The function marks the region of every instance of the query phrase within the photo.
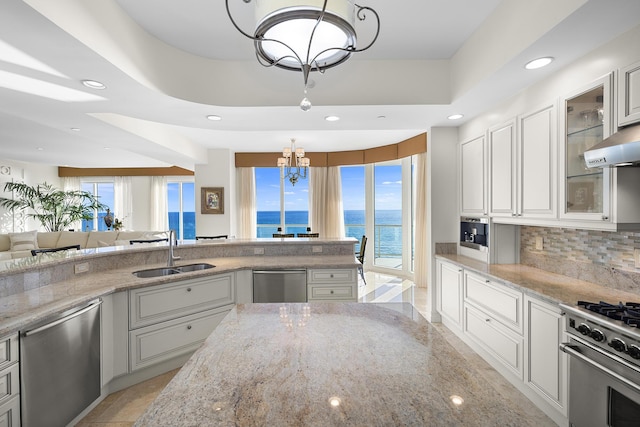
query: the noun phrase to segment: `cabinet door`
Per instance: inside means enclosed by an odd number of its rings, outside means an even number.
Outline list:
[[[468,214],[483,215],[487,214],[486,204],[485,165],[486,158],[485,153],[485,138],[481,137],[461,144],[460,149],[460,156],[461,186],[460,190],[461,198],[460,204],[462,214]]]
[[[527,311],[525,340],[527,357],[526,364],[525,383],[565,416],[566,414],[567,366],[567,359],[563,352],[559,350],[559,345],[562,341],[564,326],[564,319],[559,308],[541,301],[527,297],[526,299]]]
[[[557,175],[556,166],[556,110],[555,105],[549,105],[539,110],[520,117],[519,122],[519,152],[520,198],[519,202],[520,208],[518,215],[529,217],[556,217],[556,179]]]
[[[515,119],[506,124],[490,129],[488,135],[488,147],[490,163],[489,169],[490,171],[489,190],[490,202],[490,214],[493,216],[515,216],[516,212],[516,192],[517,184],[515,167],[516,165],[516,146]]]
[[[619,102],[618,121],[618,126],[625,126],[640,121],[640,61],[619,70],[618,98]]]
[[[560,188],[560,217],[564,219],[611,222],[610,205],[610,196],[611,168],[588,168],[585,163],[584,152],[609,136],[612,122],[611,94],[612,76],[610,75],[597,80],[586,87],[573,92],[565,97],[561,129],[565,140],[560,145],[559,169],[562,184]]]
[[[437,309],[442,316],[454,323],[458,328],[462,328],[462,269],[456,265],[444,262],[438,260],[437,265]]]
[[[503,284],[490,280],[485,277],[471,273],[465,271],[464,278],[464,302],[473,305],[497,319],[502,323],[518,333],[522,334],[523,328],[522,316],[523,302],[523,295],[521,291],[507,287]]]

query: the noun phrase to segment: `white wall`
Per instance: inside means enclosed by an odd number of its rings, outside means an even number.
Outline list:
[[[195,167],[196,220],[196,235],[217,235],[222,234],[235,235],[235,168],[234,153],[226,149],[213,149],[208,151],[208,160],[207,164],[200,164]],[[224,214],[201,214],[201,187],[224,187]]]
[[[431,263],[428,287],[427,312],[430,321],[440,321],[439,316],[436,311],[435,303],[436,299],[435,286],[436,281],[435,254],[435,243],[452,243],[458,241],[458,231],[459,223],[457,195],[458,189],[457,156],[458,128],[433,128],[428,132],[427,149],[427,215],[430,220],[427,229],[427,237],[428,243],[427,256]]]

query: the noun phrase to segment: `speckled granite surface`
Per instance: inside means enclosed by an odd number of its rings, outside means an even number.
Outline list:
[[[550,426],[556,425],[539,411],[531,410],[531,404],[524,398],[505,401],[495,389],[423,318],[408,306],[402,310],[410,316],[373,304],[343,303],[339,304],[311,304],[305,317],[305,304],[256,304],[240,305],[229,313],[204,344],[185,365],[137,422],[135,426],[373,426]],[[465,399],[460,406],[454,405],[450,398],[453,394]],[[333,398],[339,399],[339,406],[330,405]],[[283,319],[283,308],[290,314]]]
[[[507,285],[553,303],[576,304],[577,300],[596,301],[602,300],[611,302],[626,301],[636,301],[640,300],[639,294],[603,286],[593,283],[520,264],[488,264],[458,255],[438,255],[437,258],[450,261],[466,269],[486,275]]]

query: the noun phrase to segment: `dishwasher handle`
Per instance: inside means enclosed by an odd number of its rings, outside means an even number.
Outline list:
[[[284,270],[254,270],[253,273],[264,274],[293,274],[306,273],[306,270],[302,269],[288,269]]]
[[[102,304],[102,300],[98,299],[91,302],[86,306],[75,311],[63,317],[46,324],[30,330],[25,330],[22,334],[23,337],[31,336],[49,329],[53,327],[83,314]]]

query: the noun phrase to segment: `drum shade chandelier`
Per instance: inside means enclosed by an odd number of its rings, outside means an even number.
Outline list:
[[[310,165],[310,159],[305,157],[305,152],[304,148],[296,148],[295,143],[295,139],[291,138],[291,146],[283,148],[283,157],[278,158],[277,162],[277,166],[281,168],[283,177],[288,178],[293,186],[300,178],[304,179],[306,178],[308,169]]]
[[[255,6],[255,30],[252,34],[241,29],[234,19],[229,8],[229,0],[225,0],[227,13],[234,27],[244,36],[254,41],[257,59],[260,64],[267,67],[274,66],[288,70],[301,71],[303,75],[305,96],[300,105],[302,111],[308,111],[312,106],[307,96],[309,73],[314,70],[323,73],[327,69],[343,63],[354,53],[368,50],[377,39],[380,29],[380,21],[377,12],[371,8],[357,5],[351,0],[241,0],[247,4],[253,2]],[[354,26],[355,17],[360,21],[365,21],[367,12],[371,12],[375,17],[376,25],[375,34],[369,44],[359,49],[357,47],[357,36]]]

